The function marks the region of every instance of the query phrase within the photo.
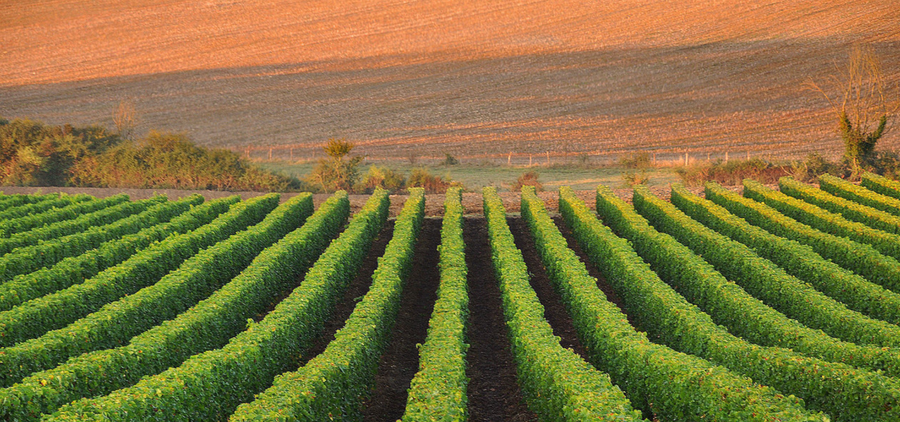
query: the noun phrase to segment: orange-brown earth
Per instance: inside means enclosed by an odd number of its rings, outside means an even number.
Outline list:
[[[459,158],[506,160],[508,154],[616,154],[642,147],[661,154],[752,151],[795,156],[819,149],[834,152],[841,148],[826,100],[803,86],[811,78],[822,83],[855,43],[870,43],[881,57],[890,81],[900,81],[900,9],[894,0],[742,1],[576,0],[381,0],[304,1],[222,0],[12,0],[0,5],[0,117],[31,117],[49,123],[112,124],[112,114],[120,101],[131,100],[138,114],[138,134],[154,129],[184,132],[200,144],[244,151],[247,146],[293,145],[294,159],[321,154],[320,145],[329,137],[344,137],[358,144],[361,154],[399,159],[453,154]],[[896,130],[881,142],[886,149],[900,145]]]

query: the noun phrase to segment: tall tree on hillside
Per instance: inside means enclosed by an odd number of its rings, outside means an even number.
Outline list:
[[[845,68],[838,67],[830,79],[829,91],[812,81],[808,84],[823,95],[831,106],[838,120],[838,130],[844,143],[844,159],[851,171],[851,178],[856,179],[863,168],[871,164],[875,157],[875,145],[888,130],[900,103],[896,96],[896,87],[891,87],[886,79],[879,60],[872,46],[857,45],[852,48]]]

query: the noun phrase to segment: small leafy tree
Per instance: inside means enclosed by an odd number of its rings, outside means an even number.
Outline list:
[[[844,143],[844,160],[850,170],[852,179],[858,178],[862,168],[875,163],[875,146],[889,128],[889,124],[898,106],[897,101],[890,97],[891,89],[886,80],[877,56],[871,46],[854,46],[850,53],[848,62],[845,69],[837,68],[837,73],[831,77],[830,93],[813,81],[808,84],[823,95],[829,103],[838,120],[838,131]]]
[[[317,165],[307,179],[310,184],[320,187],[323,192],[333,192],[337,190],[344,190],[351,191],[359,178],[359,166],[363,157],[357,156],[346,158],[355,146],[346,140],[331,138],[323,148],[328,157],[319,160]]]

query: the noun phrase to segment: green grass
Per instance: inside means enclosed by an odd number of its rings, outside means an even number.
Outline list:
[[[532,166],[505,166],[501,165],[461,164],[450,166],[438,165],[425,166],[402,163],[374,164],[387,167],[408,177],[413,168],[425,167],[432,174],[463,183],[468,191],[480,191],[483,187],[491,186],[501,190],[509,190],[519,176],[530,170],[536,171],[545,190],[555,191],[561,186],[569,186],[575,190],[594,190],[599,183],[615,188],[626,187],[623,175],[628,169],[617,166],[589,167],[576,165]],[[314,167],[316,163],[290,163],[282,161],[261,161],[255,163],[264,169],[285,175],[303,179]],[[648,169],[649,180],[648,186],[662,186],[681,181],[680,177],[675,173],[673,166]],[[361,165],[359,174],[364,175],[370,165]]]

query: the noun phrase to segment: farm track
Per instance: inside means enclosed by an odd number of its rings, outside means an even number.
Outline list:
[[[440,278],[438,266],[439,258],[438,247],[440,243],[442,219],[426,218],[423,222],[418,238],[410,272],[405,282],[397,318],[395,322],[391,341],[380,361],[374,389],[363,410],[364,421],[396,421],[402,417],[406,407],[407,393],[411,381],[418,370],[419,357],[417,345],[425,342],[430,316],[433,310]]]
[[[488,421],[521,422],[538,420],[536,416],[527,408],[516,380],[516,371],[502,313],[500,292],[491,261],[491,252],[487,234],[486,220],[482,218],[466,218],[463,226],[466,249],[470,303],[468,341],[470,345],[467,356],[468,365],[467,374],[470,380],[468,388],[469,420],[473,422]]]

